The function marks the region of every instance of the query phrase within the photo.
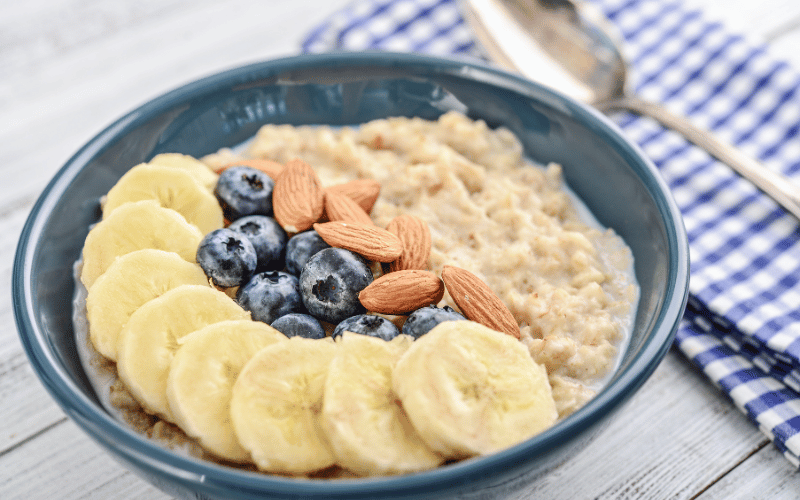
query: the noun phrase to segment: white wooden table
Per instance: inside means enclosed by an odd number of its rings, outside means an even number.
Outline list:
[[[0,499],[162,499],[165,495],[115,463],[62,413],[35,377],[19,341],[11,310],[10,283],[13,255],[24,220],[49,178],[83,143],[117,117],[157,95],[196,78],[245,63],[296,53],[300,38],[314,25],[351,0],[29,0],[4,3],[0,20],[0,253],[0,295]],[[800,499],[800,476],[768,441],[746,418],[677,352],[673,351],[606,432],[579,456],[563,465],[535,488],[536,499]],[[770,43],[775,53],[800,67],[800,3],[795,0],[685,0],[735,29]]]

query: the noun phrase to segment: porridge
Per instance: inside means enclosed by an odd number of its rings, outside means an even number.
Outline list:
[[[398,118],[373,122],[356,129],[332,129],[321,127],[264,126],[249,146],[247,156],[270,158],[282,163],[298,156],[313,165],[326,185],[357,178],[370,178],[381,182],[381,195],[371,213],[377,225],[384,226],[396,215],[412,214],[426,221],[432,232],[431,269],[438,273],[449,262],[479,274],[511,310],[521,326],[522,339],[536,361],[546,366],[562,418],[584,404],[615,364],[618,349],[632,323],[639,292],[632,275],[632,256],[622,240],[611,231],[601,229],[581,212],[563,185],[560,166],[537,167],[526,161],[519,141],[507,129],[491,130],[482,122],[475,122],[453,112],[436,122]],[[210,165],[219,166],[240,158],[229,150],[205,158]]]
[[[187,234],[180,240],[199,245],[196,259],[180,254],[163,235],[149,235],[145,244],[119,235],[95,257],[89,236],[84,254],[86,310],[76,316],[76,331],[88,331],[85,358],[100,381],[108,403],[137,427],[195,455],[274,473],[318,477],[407,473],[478,454],[489,453],[524,440],[585,404],[613,370],[633,321],[638,295],[630,251],[615,233],[599,227],[564,187],[559,165],[537,166],[525,160],[518,140],[506,129],[493,130],[458,113],[447,113],[437,121],[401,118],[374,121],[355,128],[264,126],[242,151],[224,150],[200,159],[216,173],[231,165],[255,165],[251,159],[267,159],[260,171],[303,163],[319,180],[288,191],[279,182],[270,190],[276,218],[290,239],[307,229],[316,229],[329,249],[307,256],[302,272],[291,274],[293,258],[288,252],[278,264],[246,270],[249,282],[228,282],[228,267],[206,264],[220,256],[213,235],[229,247],[240,240],[221,232],[223,214],[232,228],[243,228],[242,202],[225,198],[222,179],[217,185],[218,215],[205,193],[188,195],[178,212],[202,213],[203,231],[194,224],[176,222],[163,201],[108,192],[115,207],[92,232],[98,234],[128,210],[146,210]],[[369,226],[379,241],[403,216],[421,224],[427,259],[421,269],[394,269],[405,243],[396,254],[347,260],[348,246],[331,243],[335,236],[359,240],[349,232],[353,226]],[[251,340],[225,365],[237,375],[226,383],[219,404],[225,411],[209,420],[232,420],[213,439],[195,417],[194,383],[214,368],[206,363],[203,352],[228,350],[220,339],[235,329]],[[326,205],[324,214],[296,194],[345,185],[361,179],[378,184],[381,194],[366,204],[367,222],[337,224],[333,211],[358,211],[349,200],[338,208]],[[464,418],[449,426],[456,429],[491,428],[474,439],[464,438],[470,431],[448,436],[433,423],[449,412],[425,394],[442,394],[436,391],[453,391],[486,414],[506,405],[525,409],[489,420],[504,421],[505,430],[494,430],[490,422]],[[363,303],[402,302],[405,307],[365,308],[361,303],[331,307],[313,302],[324,277],[347,269],[346,283],[363,268],[366,280],[354,294]],[[290,376],[283,365],[292,356],[309,358],[297,363],[296,372],[314,381],[296,403],[277,409],[275,401],[291,398],[285,393],[265,402],[262,388]],[[279,318],[302,312],[316,317],[323,329],[316,340],[273,335],[274,328],[244,327],[240,322],[277,325]],[[385,406],[385,427],[372,429],[370,448],[384,450],[388,459],[381,463],[358,448],[371,415],[354,418],[351,399]],[[196,302],[195,286],[215,304],[212,292],[237,299],[217,316],[207,312],[217,306],[185,306],[191,313],[173,321],[162,313],[178,304]],[[132,279],[124,272],[146,274],[147,262],[173,262],[176,272],[159,272],[159,283],[130,290]],[[304,228],[285,221],[277,205],[288,199],[315,213]],[[302,307],[264,307],[263,289],[281,290],[282,306],[295,300],[283,287],[295,281]],[[525,388],[523,394],[504,394],[514,405],[487,398],[481,384]],[[511,331],[478,325],[505,313],[512,319]],[[169,170],[175,157],[166,155],[155,179],[179,177]],[[407,280],[421,297],[419,301],[393,292]],[[366,380],[379,380],[368,395],[358,384]],[[307,437],[305,447],[290,443],[297,432]],[[284,442],[283,449],[263,449],[262,442]],[[307,422],[286,432],[287,420]],[[472,293],[473,286],[486,288],[488,296]],[[424,307],[424,319],[411,320]],[[154,338],[137,332],[156,330]],[[433,327],[416,334],[422,323]]]

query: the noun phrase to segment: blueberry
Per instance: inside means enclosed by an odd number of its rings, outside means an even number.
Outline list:
[[[290,238],[287,244],[286,251],[286,268],[288,272],[299,276],[305,264],[312,255],[325,248],[330,248],[330,245],[323,240],[315,230],[309,230],[295,235]]]
[[[214,284],[223,287],[231,287],[240,285],[248,280],[255,271],[257,258],[255,249],[248,239],[241,234],[228,229],[218,229],[207,234],[200,242],[196,255],[197,262]]]
[[[325,332],[318,320],[308,314],[298,313],[290,313],[280,317],[273,322],[271,326],[288,337],[298,336],[313,339],[320,339],[325,337]]]
[[[467,320],[464,316],[457,312],[449,306],[444,306],[443,308],[439,308],[434,305],[430,305],[416,310],[409,315],[404,324],[402,329],[402,333],[414,337],[415,339],[420,337],[428,332],[440,323],[447,321]]]
[[[396,326],[390,321],[382,317],[368,314],[361,314],[346,319],[339,323],[333,332],[332,337],[336,337],[340,336],[346,331],[379,338],[388,341],[396,337],[400,332]]]
[[[262,171],[246,166],[234,166],[223,171],[220,175],[214,192],[223,210],[225,217],[230,221],[234,221],[244,216],[251,215],[272,215],[272,193],[274,185],[274,181]]]
[[[253,320],[260,321],[270,324],[283,315],[295,312],[301,312],[303,308],[298,285],[297,277],[284,272],[270,271],[256,274],[243,286],[237,292],[237,301],[240,306],[251,313]]]
[[[241,233],[253,244],[257,255],[257,272],[268,270],[279,270],[284,268],[284,258],[287,241],[287,234],[274,218],[261,215],[252,215],[240,218],[229,225],[228,229]]]
[[[308,312],[320,320],[336,324],[348,317],[367,312],[358,299],[358,293],[373,281],[372,272],[364,259],[353,252],[338,248],[328,248],[319,251],[311,257],[303,268],[299,278],[302,300]]]

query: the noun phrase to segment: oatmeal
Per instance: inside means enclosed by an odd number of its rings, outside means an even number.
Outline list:
[[[519,140],[507,129],[491,130],[482,121],[472,121],[460,114],[448,113],[435,122],[420,119],[392,118],[367,123],[358,128],[264,126],[249,145],[243,155],[268,158],[282,163],[300,157],[313,166],[326,186],[363,177],[379,181],[383,189],[372,211],[373,221],[382,228],[397,215],[407,214],[419,217],[429,225],[433,244],[429,264],[437,275],[446,263],[468,269],[483,279],[510,309],[521,326],[521,339],[537,362],[546,366],[561,418],[590,400],[605,376],[614,368],[618,353],[632,324],[639,292],[632,273],[632,255],[624,243],[615,233],[586,220],[563,184],[560,166],[552,164],[543,168],[525,160]],[[224,150],[203,160],[215,167],[240,158],[233,151]],[[446,294],[445,303],[455,305]]]
[[[74,319],[81,358],[103,404],[129,426],[179,452],[251,470],[314,478],[406,474],[477,455],[492,453],[527,439],[584,405],[613,370],[632,324],[638,295],[630,251],[613,231],[601,228],[563,185],[559,165],[542,167],[527,161],[514,134],[449,112],[436,121],[392,117],[352,127],[265,125],[241,151],[225,149],[199,160],[173,153],[132,168],[109,193],[101,221],[90,232],[76,274],[78,281]]]

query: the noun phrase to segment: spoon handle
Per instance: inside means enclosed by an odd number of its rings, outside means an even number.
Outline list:
[[[767,168],[735,147],[717,138],[711,133],[696,126],[684,117],[674,114],[662,105],[644,100],[632,94],[618,98],[607,100],[593,104],[603,112],[611,110],[625,110],[653,118],[666,127],[681,134],[692,143],[701,148],[751,182],[781,205],[789,212],[800,220],[800,189],[788,178]]]

